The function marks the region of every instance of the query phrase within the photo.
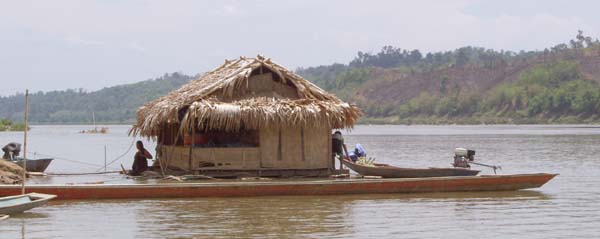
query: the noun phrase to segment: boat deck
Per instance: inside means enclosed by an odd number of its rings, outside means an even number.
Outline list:
[[[63,185],[28,185],[26,191],[58,195],[57,199],[122,199],[145,198],[217,197],[239,197],[289,195],[328,195],[361,194],[408,193],[442,192],[481,191],[507,191],[541,187],[558,174],[529,174],[478,176],[443,177],[429,178],[359,179],[293,179],[282,180],[278,179],[268,180],[243,181],[237,180],[212,180],[192,182],[170,183],[124,184],[85,184]],[[20,194],[20,185],[0,185],[0,196]]]

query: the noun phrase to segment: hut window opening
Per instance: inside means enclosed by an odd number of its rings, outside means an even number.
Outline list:
[[[197,130],[192,137],[191,134],[183,136],[183,145],[188,146],[210,148],[225,148],[248,147],[259,147],[259,132],[256,130],[244,130],[236,132],[214,131],[205,131]]]

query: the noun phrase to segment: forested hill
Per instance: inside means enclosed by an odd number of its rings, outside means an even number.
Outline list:
[[[417,50],[410,51],[388,46],[375,54],[361,52],[349,63],[306,68],[296,70],[299,74],[348,101],[356,103],[364,110],[363,123],[401,123],[405,124],[474,123],[579,123],[600,122],[600,41],[584,36],[581,30],[575,38],[566,44],[561,44],[538,51],[521,52],[499,51],[474,47],[464,47],[451,51],[423,54]]]
[[[80,123],[90,123],[92,119],[92,112],[95,112],[96,121],[104,123],[129,123],[134,122],[137,108],[149,101],[164,95],[190,81],[193,77],[177,73],[173,73],[151,80],[143,81],[136,83],[105,88],[93,92],[71,89],[62,91],[40,92],[30,94],[30,112],[29,116],[30,122],[39,124]],[[0,117],[18,122],[23,121],[24,109],[24,94],[18,94],[7,97],[0,97]]]
[[[363,123],[435,123],[600,123],[600,42],[579,32],[575,38],[568,42],[537,51],[520,52],[500,51],[469,46],[450,51],[423,54],[417,50],[405,50],[388,45],[376,54],[359,52],[353,60],[346,64],[336,64],[298,69],[297,73],[345,100],[358,104],[364,111]],[[111,87],[92,92],[77,90],[40,92],[31,94],[30,121],[34,123],[90,123],[93,111],[99,123],[130,123],[134,121],[136,110],[146,102],[164,95],[190,81],[193,77],[174,72],[155,79],[132,84]],[[24,98],[22,94],[0,98],[0,119],[5,118],[18,122],[23,120]]]

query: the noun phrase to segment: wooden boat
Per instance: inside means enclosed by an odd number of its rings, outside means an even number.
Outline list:
[[[37,193],[28,193],[30,194],[25,194],[13,196],[9,196],[0,198],[0,214],[5,214],[9,215],[23,212],[30,209],[41,206],[45,205],[48,201],[56,197],[56,195],[45,194]]]
[[[46,170],[49,165],[53,160],[53,158],[43,158],[41,159],[27,159],[26,167],[26,171],[29,172],[38,172],[42,173]],[[21,158],[17,158],[10,161],[17,164],[22,167],[23,167],[23,159]]]
[[[384,178],[412,178],[435,177],[462,176],[476,176],[480,171],[463,168],[400,168],[385,164],[374,164],[374,167],[357,164],[344,159],[342,161],[344,165],[356,172],[364,176],[380,176]]]
[[[204,182],[184,183],[130,184],[99,184],[91,185],[87,184],[67,185],[28,185],[27,190],[57,195],[57,199],[116,199],[161,198],[210,197],[241,197],[264,196],[305,195],[332,195],[365,194],[406,193],[442,192],[489,191],[510,191],[541,187],[558,174],[539,174],[496,175],[484,176],[466,176],[418,178],[364,179],[328,179],[253,181],[225,180],[213,180]],[[18,185],[0,185],[0,196],[5,195],[18,194],[21,189]]]

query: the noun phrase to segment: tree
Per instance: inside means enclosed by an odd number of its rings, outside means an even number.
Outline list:
[[[466,48],[459,48],[456,57],[456,66],[457,66],[461,67],[466,65],[468,62],[468,57],[466,53]]]

